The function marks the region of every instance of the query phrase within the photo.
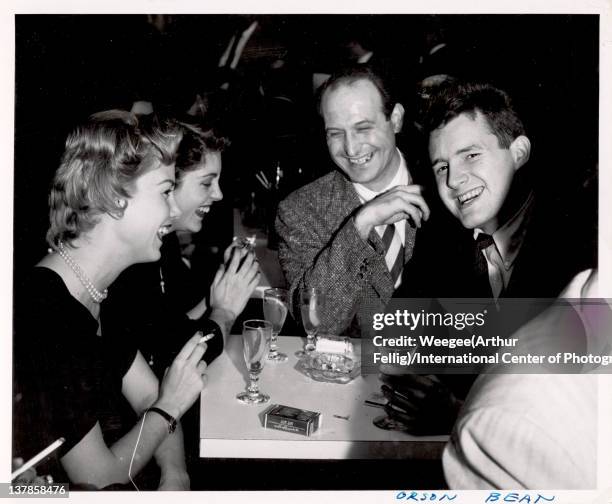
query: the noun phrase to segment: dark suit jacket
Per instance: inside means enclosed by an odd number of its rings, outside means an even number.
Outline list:
[[[501,296],[507,298],[556,298],[577,273],[593,266],[593,258],[581,244],[589,238],[582,232],[585,227],[578,227],[575,222],[552,206],[536,199],[523,244],[515,261],[509,284]],[[479,298],[484,297],[478,286],[474,269],[474,246],[473,231],[465,229],[456,221],[445,221],[444,226],[424,226],[419,235],[419,244],[409,264],[404,268],[402,284],[395,293],[393,297],[406,298]],[[508,336],[546,307],[548,303],[538,301],[517,317],[513,313],[499,314],[498,326],[506,331]],[[459,375],[438,375],[458,397],[465,397],[476,376],[467,374]]]
[[[510,281],[502,296],[508,298],[556,298],[569,281],[580,271],[594,266],[593,239],[585,235],[584,228],[549,204],[536,199],[523,244],[516,259]],[[394,297],[417,297],[430,298],[451,297],[458,298],[481,297],[475,286],[473,231],[464,229],[457,223],[446,228],[444,245],[440,246],[439,228],[431,230],[426,227],[421,232],[419,245],[410,264],[404,270],[402,284]],[[589,241],[593,242],[591,248],[582,245]]]
[[[374,313],[383,311],[394,291],[394,286],[384,258],[385,249],[379,236],[374,229],[366,241],[362,240],[353,224],[353,214],[362,205],[353,186],[339,171],[334,171],[295,191],[280,203],[275,226],[279,236],[279,260],[289,286],[294,315],[299,312],[299,292],[306,287],[316,287],[322,290],[326,296],[326,305],[320,327],[320,333],[364,335],[371,325],[371,318]],[[411,258],[415,241],[416,229],[406,222],[405,263]]]

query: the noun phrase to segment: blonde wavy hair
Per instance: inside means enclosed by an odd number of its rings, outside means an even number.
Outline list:
[[[92,229],[98,223],[100,215],[107,214],[120,219],[129,201],[135,180],[161,162],[169,166],[175,162],[177,150],[182,134],[180,128],[167,124],[161,126],[150,121],[137,118],[133,113],[119,110],[109,110],[92,115],[87,122],[77,128],[68,136],[60,165],[54,177],[49,197],[50,225],[47,235],[47,242],[54,248],[61,241],[68,243]]]

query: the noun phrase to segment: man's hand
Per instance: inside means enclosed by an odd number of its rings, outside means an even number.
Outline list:
[[[416,435],[426,435],[449,434],[451,431],[462,403],[435,375],[425,375],[407,374],[397,375],[381,374],[379,377],[383,383],[381,389],[388,402],[385,411],[392,418],[405,424],[409,433]]]
[[[431,212],[422,195],[422,187],[418,185],[400,185],[392,188],[364,204],[355,215],[355,226],[361,238],[365,240],[375,226],[390,224],[406,219],[411,219],[417,227],[421,227],[423,220],[427,220]]]

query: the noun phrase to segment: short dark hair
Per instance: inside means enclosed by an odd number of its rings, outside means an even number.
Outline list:
[[[185,173],[196,169],[204,163],[206,154],[213,152],[221,152],[230,145],[228,138],[218,135],[213,127],[195,119],[192,121],[176,121],[177,126],[182,130],[182,139],[178,147],[177,156],[175,166],[175,173],[178,184]]]
[[[86,122],[77,128],[68,136],[60,165],[55,174],[49,197],[50,225],[47,235],[47,242],[54,248],[61,241],[69,243],[94,227],[103,213],[122,216],[126,207],[118,200],[129,200],[135,181],[159,162],[170,166],[174,161],[177,147],[180,140],[180,131],[172,128],[161,128],[141,123],[135,115],[127,111],[110,110],[95,114]]]
[[[335,89],[341,85],[348,85],[360,80],[366,80],[372,83],[380,93],[383,108],[383,112],[386,118],[389,119],[396,103],[393,99],[390,88],[384,81],[382,76],[375,72],[368,65],[360,64],[354,64],[341,67],[335,72],[322,84],[317,93],[317,107],[320,115],[322,116],[322,102],[326,92]]]
[[[519,136],[525,134],[525,128],[514,107],[509,96],[503,91],[487,83],[465,82],[457,81],[442,84],[433,92],[424,114],[423,123],[424,132],[428,135],[463,113],[475,118],[477,111],[483,115],[492,133],[497,137],[500,147],[509,148],[512,142]]]

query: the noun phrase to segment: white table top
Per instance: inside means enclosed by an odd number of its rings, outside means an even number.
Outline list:
[[[267,361],[260,377],[260,389],[271,397],[268,403],[260,405],[245,405],[235,399],[236,394],[244,390],[249,379],[242,354],[242,342],[239,335],[231,335],[225,352],[214,361],[208,369],[208,385],[202,393],[200,424],[200,456],[210,458],[337,459],[402,458],[436,459],[440,457],[447,436],[416,437],[400,432],[382,430],[373,425],[373,419],[384,414],[384,410],[365,405],[363,400],[371,398],[371,393],[379,391],[380,383],[375,375],[359,376],[348,384],[324,383],[313,380],[294,369],[298,359],[293,354],[303,346],[303,339],[296,337],[279,337],[279,348],[290,357],[284,364]],[[318,430],[310,437],[264,428],[262,412],[272,404],[281,404],[321,412],[322,422]]]

